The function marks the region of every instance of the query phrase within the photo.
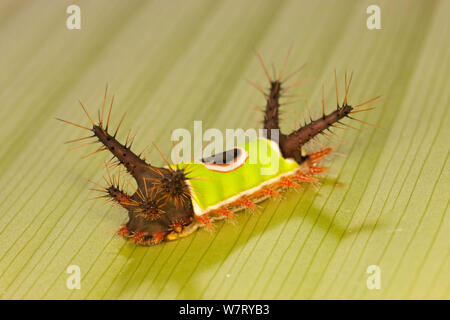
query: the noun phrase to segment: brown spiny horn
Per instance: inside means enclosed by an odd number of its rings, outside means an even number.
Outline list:
[[[344,118],[348,116],[353,109],[350,105],[344,105],[343,107],[338,109],[327,115],[324,115],[320,118],[311,122],[288,135],[280,138],[280,148],[282,152],[284,157],[289,158],[293,158],[298,161],[301,159],[298,159],[301,147],[317,135],[328,129],[335,123]]]
[[[287,136],[283,135],[280,136],[280,148],[284,156],[288,158],[293,158],[298,162],[304,161],[304,158],[301,154],[301,147],[319,134],[324,134],[326,130],[331,131],[331,129],[336,123],[345,124],[340,122],[341,119],[346,118],[362,122],[369,125],[376,126],[350,116],[360,111],[359,110],[354,110],[362,106],[367,106],[378,102],[379,97],[372,99],[367,102],[354,107],[348,104],[348,95],[353,73],[347,83],[347,72],[345,75],[345,96],[342,105],[339,105],[339,101],[336,77],[335,75],[336,92],[337,106],[335,110],[329,114],[325,114],[325,106],[324,93],[322,88],[322,116],[315,120],[311,120],[311,122],[296,130]],[[362,111],[368,111],[374,108],[369,108],[361,110]]]
[[[82,140],[96,137],[103,145],[102,147],[84,157],[86,157],[104,150],[109,150],[117,159],[119,163],[124,165],[128,172],[135,178],[138,183],[142,181],[142,172],[152,168],[155,173],[163,169],[155,167],[148,164],[131,150],[131,145],[122,144],[116,140],[116,135],[124,117],[121,118],[121,119],[113,136],[109,134],[108,130],[114,99],[113,97],[107,114],[104,109],[106,98],[106,90],[105,92],[105,96],[99,117],[98,123],[95,123],[91,116],[90,116],[82,102],[79,102],[92,127],[85,126],[57,118],[56,119],[68,124],[93,132],[92,136],[82,138],[69,141],[70,142],[77,142]],[[131,144],[134,141],[135,134],[131,140]],[[106,122],[104,125],[104,117],[107,116]],[[89,145],[89,143],[79,146]]]
[[[279,143],[282,153],[285,158],[293,158],[299,163],[305,161],[305,156],[302,154],[301,147],[319,134],[325,134],[325,130],[331,131],[331,127],[339,123],[341,119],[347,118],[362,122],[361,120],[351,117],[354,113],[372,110],[372,108],[357,110],[356,109],[369,106],[379,101],[377,97],[357,106],[353,107],[348,104],[348,96],[353,73],[347,83],[347,72],[345,75],[345,95],[342,105],[339,105],[339,99],[337,86],[336,73],[335,76],[336,92],[337,106],[335,110],[329,114],[325,114],[325,109],[324,92],[322,88],[322,116],[314,121],[308,108],[310,122],[297,130],[288,135],[283,134],[279,131]],[[266,99],[266,107],[264,113],[264,128],[267,129],[267,138],[271,139],[271,129],[279,130],[279,119],[280,99],[285,91],[283,88],[283,81],[279,75],[275,80],[270,78],[260,56],[257,55],[258,59],[262,66],[270,83],[270,89],[268,93],[263,92]]]

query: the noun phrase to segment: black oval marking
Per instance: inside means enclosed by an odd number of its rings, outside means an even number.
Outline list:
[[[240,156],[242,152],[241,149],[235,148],[234,149],[228,150],[224,152],[220,153],[204,158],[201,159],[202,162],[206,164],[222,165],[226,165],[232,163]]]

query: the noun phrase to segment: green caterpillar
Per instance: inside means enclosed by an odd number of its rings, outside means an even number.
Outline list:
[[[280,97],[295,85],[286,86],[285,82],[291,75],[282,80],[282,71],[274,80],[270,77],[260,57],[258,57],[270,84],[268,92],[263,91],[266,101],[264,113],[264,127],[267,131],[267,137],[250,141],[231,150],[190,163],[169,164],[164,167],[156,167],[148,163],[139,155],[130,150],[134,139],[127,136],[126,142],[122,144],[115,139],[123,119],[119,123],[114,134],[110,135],[109,124],[113,100],[106,115],[105,105],[107,93],[105,92],[104,102],[98,113],[98,121],[94,122],[84,106],[80,103],[92,126],[88,127],[57,118],[59,120],[91,132],[90,136],[68,141],[73,142],[94,138],[103,145],[91,154],[107,150],[115,157],[117,166],[123,166],[136,181],[137,189],[131,194],[127,193],[120,181],[120,172],[116,175],[111,175],[107,166],[106,187],[96,183],[93,190],[104,193],[99,197],[108,199],[128,211],[129,221],[121,227],[118,234],[131,239],[138,245],[155,245],[166,240],[173,240],[189,235],[201,226],[212,228],[212,222],[226,218],[233,218],[233,213],[246,209],[257,210],[257,203],[271,197],[279,197],[281,192],[298,186],[302,183],[312,183],[320,181],[314,176],[327,170],[316,165],[333,149],[329,147],[308,154],[303,146],[319,135],[338,126],[349,126],[340,120],[347,118],[362,121],[351,117],[355,113],[369,110],[374,108],[362,108],[377,103],[379,96],[353,107],[347,103],[352,75],[348,82],[345,74],[345,94],[342,104],[339,103],[338,88],[335,73],[337,107],[330,113],[325,115],[325,104],[322,98],[322,116],[315,120],[310,117],[311,121],[288,135],[279,132]]]

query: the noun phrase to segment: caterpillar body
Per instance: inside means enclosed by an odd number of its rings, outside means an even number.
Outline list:
[[[91,132],[90,136],[68,141],[76,142],[95,137],[103,146],[90,154],[108,150],[115,157],[117,166],[123,166],[135,180],[137,189],[130,195],[120,183],[120,172],[116,175],[110,175],[109,166],[105,165],[107,171],[106,186],[95,183],[94,191],[103,192],[99,198],[106,198],[128,211],[128,221],[119,229],[118,234],[130,239],[137,244],[146,246],[155,245],[167,240],[173,240],[189,235],[200,227],[212,228],[212,222],[225,218],[234,219],[233,214],[244,209],[257,210],[257,203],[272,197],[280,197],[282,192],[299,186],[304,183],[315,183],[320,180],[315,176],[328,170],[317,165],[332,151],[333,147],[327,147],[308,154],[303,146],[319,135],[338,126],[342,128],[350,125],[340,121],[346,118],[362,121],[352,117],[354,113],[374,109],[365,108],[379,101],[377,97],[355,106],[348,105],[348,96],[352,75],[348,82],[345,74],[345,96],[341,105],[339,101],[337,81],[335,76],[337,107],[330,113],[326,114],[324,99],[322,99],[322,116],[314,120],[310,117],[310,121],[288,135],[279,132],[277,140],[272,134],[273,130],[279,130],[280,97],[297,84],[289,86],[284,84],[293,74],[281,80],[283,71],[273,78],[269,75],[259,55],[257,55],[270,84],[268,91],[263,91],[258,84],[257,87],[264,95],[266,99],[264,114],[264,128],[268,129],[266,138],[250,141],[231,150],[190,163],[171,164],[164,158],[167,164],[165,167],[157,167],[147,163],[143,157],[134,153],[131,148],[134,139],[128,135],[125,144],[121,143],[115,138],[124,117],[120,121],[114,134],[110,134],[109,125],[113,99],[106,115],[106,91],[102,107],[98,113],[98,121],[94,122],[82,103],[80,103],[91,124],[91,128],[58,118],[56,119]],[[275,163],[277,168],[269,173],[261,174]]]

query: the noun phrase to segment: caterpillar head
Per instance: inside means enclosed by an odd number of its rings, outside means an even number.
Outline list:
[[[150,167],[142,173],[142,178],[138,180],[138,190],[130,197],[134,200],[134,205],[127,208],[129,212],[129,220],[126,226],[128,230],[128,235],[133,237],[137,243],[147,245],[156,244],[164,238],[164,236],[172,232],[179,233],[183,231],[184,227],[191,223],[194,217],[194,213],[190,195],[190,191],[186,175],[183,169],[172,169]]]

